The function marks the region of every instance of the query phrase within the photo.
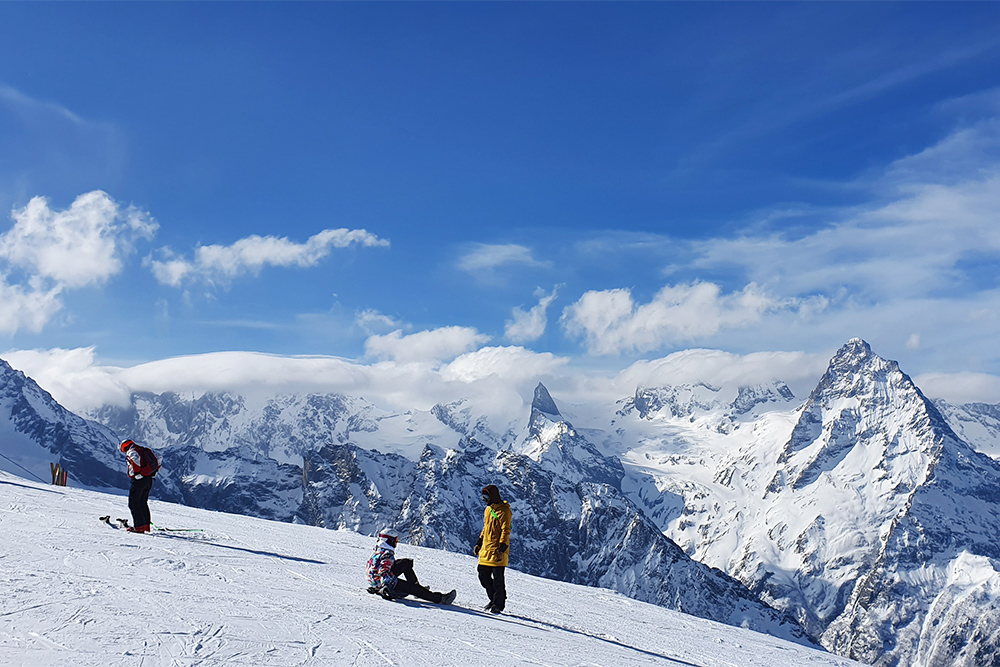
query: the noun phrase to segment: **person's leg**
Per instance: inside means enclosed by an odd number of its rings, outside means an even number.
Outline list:
[[[413,560],[406,558],[404,559],[397,559],[394,563],[392,569],[393,574],[398,577],[404,577],[408,582],[419,585],[419,582],[413,568]]]
[[[139,481],[143,482],[140,500],[141,517],[134,517],[137,521],[141,521],[136,525],[143,526],[148,526],[151,521],[150,511],[148,505],[148,501],[153,481],[152,476]]]
[[[434,592],[422,586],[403,579],[398,579],[393,591],[405,595],[410,595],[435,603],[441,603],[443,594],[439,592]]]
[[[506,597],[505,578],[505,566],[498,566],[493,568],[494,596],[492,597],[494,610],[501,611],[505,608]]]
[[[130,484],[128,505],[133,521],[133,526],[142,525],[138,522],[142,517],[142,512],[141,508],[142,500],[142,485],[139,483],[143,480],[137,480],[133,479]]]
[[[493,579],[490,566],[480,564],[478,567],[478,574],[480,583],[484,588],[492,606],[494,589]]]

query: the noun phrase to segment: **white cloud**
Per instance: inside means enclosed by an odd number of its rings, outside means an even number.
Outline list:
[[[531,250],[525,246],[514,244],[477,244],[474,248],[458,260],[458,268],[480,280],[487,281],[497,280],[497,269],[509,266],[546,267],[548,263],[535,259]]]
[[[191,260],[177,257],[168,249],[163,249],[164,260],[149,259],[148,264],[157,280],[163,284],[178,287],[186,282],[201,281],[212,283],[227,284],[233,279],[246,274],[257,275],[264,267],[271,266],[304,268],[314,266],[327,256],[335,248],[344,248],[355,244],[367,247],[388,246],[389,242],[362,229],[352,230],[342,228],[325,230],[311,237],[304,243],[295,243],[285,238],[253,235],[237,241],[230,246],[210,245],[197,247]]]
[[[67,288],[76,288],[103,282],[121,271],[125,254],[129,253],[138,238],[151,239],[159,226],[147,214],[133,207],[123,208],[104,192],[94,191],[78,197],[67,210],[53,210],[45,197],[33,197],[23,209],[15,209],[12,214],[15,224],[11,230],[0,237],[0,258],[35,275]]]
[[[786,382],[798,398],[803,399],[813,388],[828,366],[832,352],[814,353],[773,351],[739,355],[719,350],[691,349],[676,352],[659,359],[637,362],[622,371],[613,381],[618,393],[634,391],[638,387],[652,387],[670,385],[692,384],[704,382],[717,387],[737,388],[743,386],[769,383],[778,380]]]
[[[30,288],[26,290],[16,285],[7,284],[4,276],[0,273],[0,332],[12,334],[21,329],[26,329],[32,332],[39,332],[63,306],[59,296],[61,291],[58,287],[46,290],[38,288]]]
[[[650,351],[681,342],[712,335],[725,328],[744,327],[760,321],[765,313],[783,306],[752,282],[739,292],[722,294],[719,286],[711,283],[695,283],[663,287],[648,304],[635,304],[629,289],[618,289],[587,292],[575,303],[565,309],[562,316],[563,326],[569,336],[583,338],[589,352],[598,355]]]
[[[515,343],[525,343],[535,341],[543,335],[547,326],[547,309],[555,299],[557,295],[557,290],[553,290],[552,294],[547,295],[540,289],[535,293],[539,299],[539,303],[528,311],[524,311],[519,307],[515,307],[512,312],[512,319],[505,322],[505,337]]]
[[[0,331],[13,333],[22,328],[39,332],[63,306],[61,296],[67,290],[101,284],[122,271],[125,257],[131,253],[137,240],[152,238],[159,226],[149,215],[132,206],[123,207],[103,191],[94,191],[78,197],[67,210],[54,210],[45,197],[33,197],[25,207],[12,211],[13,227],[0,238]],[[11,281],[16,271],[22,278],[21,283]]]
[[[940,398],[955,404],[973,402],[1000,403],[1000,377],[983,373],[971,372],[962,372],[958,373],[925,373],[917,376],[913,379],[927,397]]]
[[[539,378],[553,373],[567,364],[569,360],[549,353],[537,353],[518,346],[516,347],[487,347],[462,355],[441,369],[441,375],[446,379],[469,383],[494,376],[509,381],[526,381],[537,382]]]
[[[373,358],[389,359],[399,362],[420,362],[433,363],[453,359],[459,355],[474,350],[489,341],[490,337],[479,333],[475,328],[451,326],[404,335],[400,329],[385,335],[370,336],[365,343],[366,356]]]
[[[791,205],[758,216],[740,233],[724,237],[651,246],[650,255],[670,264],[671,284],[711,276],[711,282],[727,285],[755,284],[774,307],[706,309],[707,317],[692,327],[683,313],[673,324],[656,315],[660,297],[640,306],[629,289],[589,292],[562,315],[567,333],[583,338],[591,352],[645,351],[680,342],[709,343],[729,349],[767,349],[776,339],[794,348],[811,349],[862,335],[886,355],[900,359],[914,373],[939,368],[975,370],[995,365],[997,278],[1000,271],[1000,120],[996,116],[962,127],[938,143],[846,185],[855,193],[870,193],[867,204],[820,209],[806,205]],[[727,320],[724,313],[747,316]],[[989,101],[995,111],[995,95]]]
[[[499,400],[516,411],[523,401],[502,376],[505,365],[515,375],[520,367],[515,361],[528,362],[535,368],[556,367],[558,362],[546,361],[551,355],[533,355],[525,351],[508,353],[508,363],[495,362],[481,381],[482,386],[473,386],[474,378],[460,379],[455,372],[443,373],[432,365],[383,361],[367,364],[335,357],[321,356],[285,356],[239,351],[222,352],[176,357],[125,367],[95,364],[93,347],[73,350],[51,350],[7,351],[0,356],[14,367],[32,377],[58,401],[69,409],[80,412],[106,404],[127,405],[131,392],[174,392],[186,397],[196,397],[211,392],[233,392],[258,401],[275,395],[297,393],[338,393],[365,398],[387,409],[429,409],[439,402],[445,403],[478,395],[486,405]],[[530,403],[530,387],[523,391]]]
[[[369,335],[385,331],[391,331],[399,329],[402,325],[399,321],[376,310],[372,309],[367,309],[357,313],[355,319],[355,324]]]
[[[27,115],[36,115],[40,112],[54,114],[75,124],[84,125],[88,123],[80,117],[62,105],[51,102],[47,102],[34,99],[14,88],[0,83],[0,102]]]
[[[716,270],[732,267],[748,279],[789,296],[819,293],[831,295],[841,290],[861,298],[893,300],[928,296],[945,289],[977,290],[976,272],[967,270],[967,265],[1000,264],[1000,227],[997,223],[997,212],[1000,208],[1000,120],[992,119],[958,131],[935,146],[892,164],[884,174],[873,179],[879,198],[869,205],[820,212],[827,220],[812,232],[794,236],[779,232],[766,234],[749,231],[736,238],[712,239],[693,244],[692,268]]]
[[[813,387],[830,357],[790,352],[771,352],[741,356],[713,350],[689,350],[656,360],[634,363],[623,371],[574,368],[569,359],[516,347],[486,347],[467,353],[442,366],[392,361],[365,363],[328,356],[287,356],[235,351],[176,357],[125,367],[97,364],[94,349],[7,351],[0,356],[37,381],[63,405],[79,413],[109,403],[126,406],[131,392],[174,392],[191,398],[210,392],[233,392],[257,401],[276,395],[294,393],[337,393],[365,398],[386,409],[428,410],[436,404],[466,399],[497,417],[495,424],[526,423],[534,386],[542,379],[563,408],[595,400],[609,406],[633,394],[638,386],[704,381],[720,385],[761,383],[783,378],[801,398]]]
[[[114,375],[113,369],[96,366],[94,362],[94,347],[72,349],[6,351],[1,357],[15,368],[29,376],[45,389],[62,405],[73,412],[106,404],[125,406],[129,404],[130,388]]]

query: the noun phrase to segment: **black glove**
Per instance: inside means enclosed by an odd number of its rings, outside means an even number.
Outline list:
[[[498,548],[499,553],[501,553],[501,554],[506,552],[508,548],[508,544],[500,544]]]
[[[473,550],[475,555],[478,555],[480,550],[482,546],[482,538],[480,538],[475,545]]]

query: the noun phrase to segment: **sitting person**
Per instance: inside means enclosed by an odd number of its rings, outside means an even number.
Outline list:
[[[368,592],[381,595],[384,599],[396,599],[411,595],[434,603],[451,604],[457,595],[455,589],[447,593],[434,592],[419,584],[413,568],[413,559],[395,559],[395,549],[398,542],[398,532],[388,528],[381,531],[378,536],[379,540],[368,562],[367,569],[369,585]]]

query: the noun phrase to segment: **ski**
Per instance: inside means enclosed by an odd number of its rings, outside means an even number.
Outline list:
[[[99,516],[99,521],[114,529],[128,530],[130,527],[128,518],[118,518],[112,523],[110,515]],[[183,528],[159,527],[151,524],[152,530],[162,532],[200,532],[204,532],[203,528]]]
[[[129,526],[128,519],[120,518],[116,519],[116,523],[112,523],[109,515],[99,517],[99,520],[107,525],[112,528],[119,529],[127,529]]]

